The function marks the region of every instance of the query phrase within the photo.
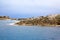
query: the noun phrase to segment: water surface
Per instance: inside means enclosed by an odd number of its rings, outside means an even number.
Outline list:
[[[60,40],[60,27],[45,27],[33,26],[18,26],[14,25],[16,26],[12,25],[8,25],[11,23],[16,22],[13,20],[0,20],[0,40]]]

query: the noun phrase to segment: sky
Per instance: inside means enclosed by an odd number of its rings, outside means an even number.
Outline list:
[[[13,17],[28,17],[39,16],[43,16],[51,14],[60,14],[60,0],[0,0],[0,15],[5,15]]]

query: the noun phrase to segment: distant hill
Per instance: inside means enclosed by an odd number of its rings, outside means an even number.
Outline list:
[[[5,20],[11,18],[8,16],[0,16],[0,20]]]
[[[11,18],[8,16],[0,16],[0,20],[8,20],[6,19],[16,20],[16,18]]]

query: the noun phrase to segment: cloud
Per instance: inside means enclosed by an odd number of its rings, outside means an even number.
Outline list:
[[[60,0],[1,0],[1,2],[0,6],[3,11],[7,12],[8,11],[18,13],[26,13],[24,14],[29,13],[51,13],[55,12],[53,13],[58,12],[59,9],[60,11]]]

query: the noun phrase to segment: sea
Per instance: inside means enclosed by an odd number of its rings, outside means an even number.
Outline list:
[[[43,26],[27,26],[19,25],[15,25],[13,24],[17,21],[15,20],[0,20],[0,40],[60,40],[60,27],[55,27]]]

